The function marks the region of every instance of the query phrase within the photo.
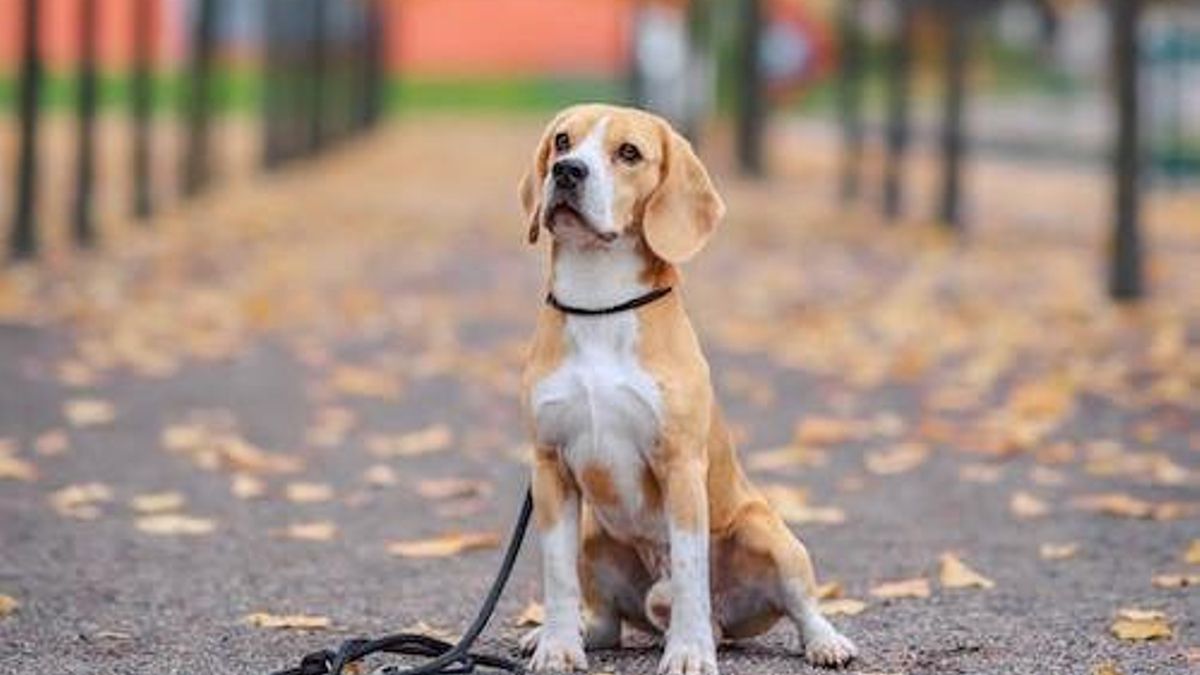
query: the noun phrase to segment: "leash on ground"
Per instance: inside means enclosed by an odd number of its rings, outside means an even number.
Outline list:
[[[431,658],[426,664],[406,669],[388,665],[377,673],[389,675],[454,675],[471,673],[481,667],[522,675],[526,671],[520,663],[502,657],[471,653],[471,648],[493,614],[497,603],[510,577],[527,530],[533,509],[532,492],[527,489],[523,505],[510,537],[501,565],[487,594],[473,622],[457,643],[453,644],[424,635],[411,633],[398,633],[375,639],[358,638],[345,641],[335,650],[326,649],[310,653],[303,657],[299,666],[275,672],[273,675],[341,675],[346,666],[368,655],[379,652]]]

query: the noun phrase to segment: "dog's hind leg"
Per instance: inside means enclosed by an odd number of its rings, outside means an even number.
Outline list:
[[[816,596],[816,584],[812,564],[806,548],[792,533],[778,516],[764,504],[752,504],[738,516],[734,532],[737,546],[745,548],[751,559],[765,553],[774,568],[774,605],[795,623],[802,640],[806,660],[814,665],[840,668],[856,656],[857,650],[853,643],[845,637],[821,614]],[[737,570],[723,570],[722,573],[737,577]]]

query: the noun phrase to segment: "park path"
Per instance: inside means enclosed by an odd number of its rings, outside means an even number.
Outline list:
[[[466,621],[486,586],[526,478],[515,394],[523,347],[540,298],[541,256],[524,245],[514,188],[540,124],[532,119],[413,118],[289,173],[227,185],[187,210],[162,216],[151,233],[125,229],[100,252],[0,274],[0,673],[265,673],[346,637],[418,626],[451,634]],[[986,162],[970,178],[976,216],[970,236],[956,242],[919,218],[888,228],[865,208],[835,209],[830,142],[802,124],[779,129],[773,179],[746,184],[714,161],[731,216],[712,246],[688,271],[686,293],[747,464],[809,544],[839,625],[861,646],[863,673],[1187,673],[1200,667],[1200,214],[1195,195],[1158,195],[1150,204],[1153,300],[1135,308],[1114,308],[1103,296],[1101,255],[1107,202],[1101,177],[1059,167]],[[795,655],[790,631],[781,630],[721,653],[724,673],[813,673]],[[536,559],[527,552],[489,633],[490,649],[510,650],[537,592]],[[644,636],[633,636],[634,650],[592,656],[593,672],[652,673],[657,654]],[[935,177],[918,155],[912,180],[919,195]],[[1113,632],[1119,610],[1149,611],[1116,625]]]

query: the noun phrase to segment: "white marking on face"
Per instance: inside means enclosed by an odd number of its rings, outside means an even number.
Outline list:
[[[614,187],[609,155],[606,149],[606,132],[610,119],[606,116],[601,118],[582,140],[574,145],[568,152],[558,156],[554,160],[575,159],[583,162],[588,170],[588,177],[580,184],[579,201],[576,206],[589,225],[599,233],[619,233],[622,228],[613,222]],[[543,186],[543,203],[549,203],[554,187],[553,172],[549,172]]]

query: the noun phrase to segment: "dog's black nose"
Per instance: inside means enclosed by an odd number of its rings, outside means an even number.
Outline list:
[[[557,187],[565,189],[573,189],[588,176],[588,167],[583,161],[576,159],[563,159],[555,162],[552,168],[552,174]]]

